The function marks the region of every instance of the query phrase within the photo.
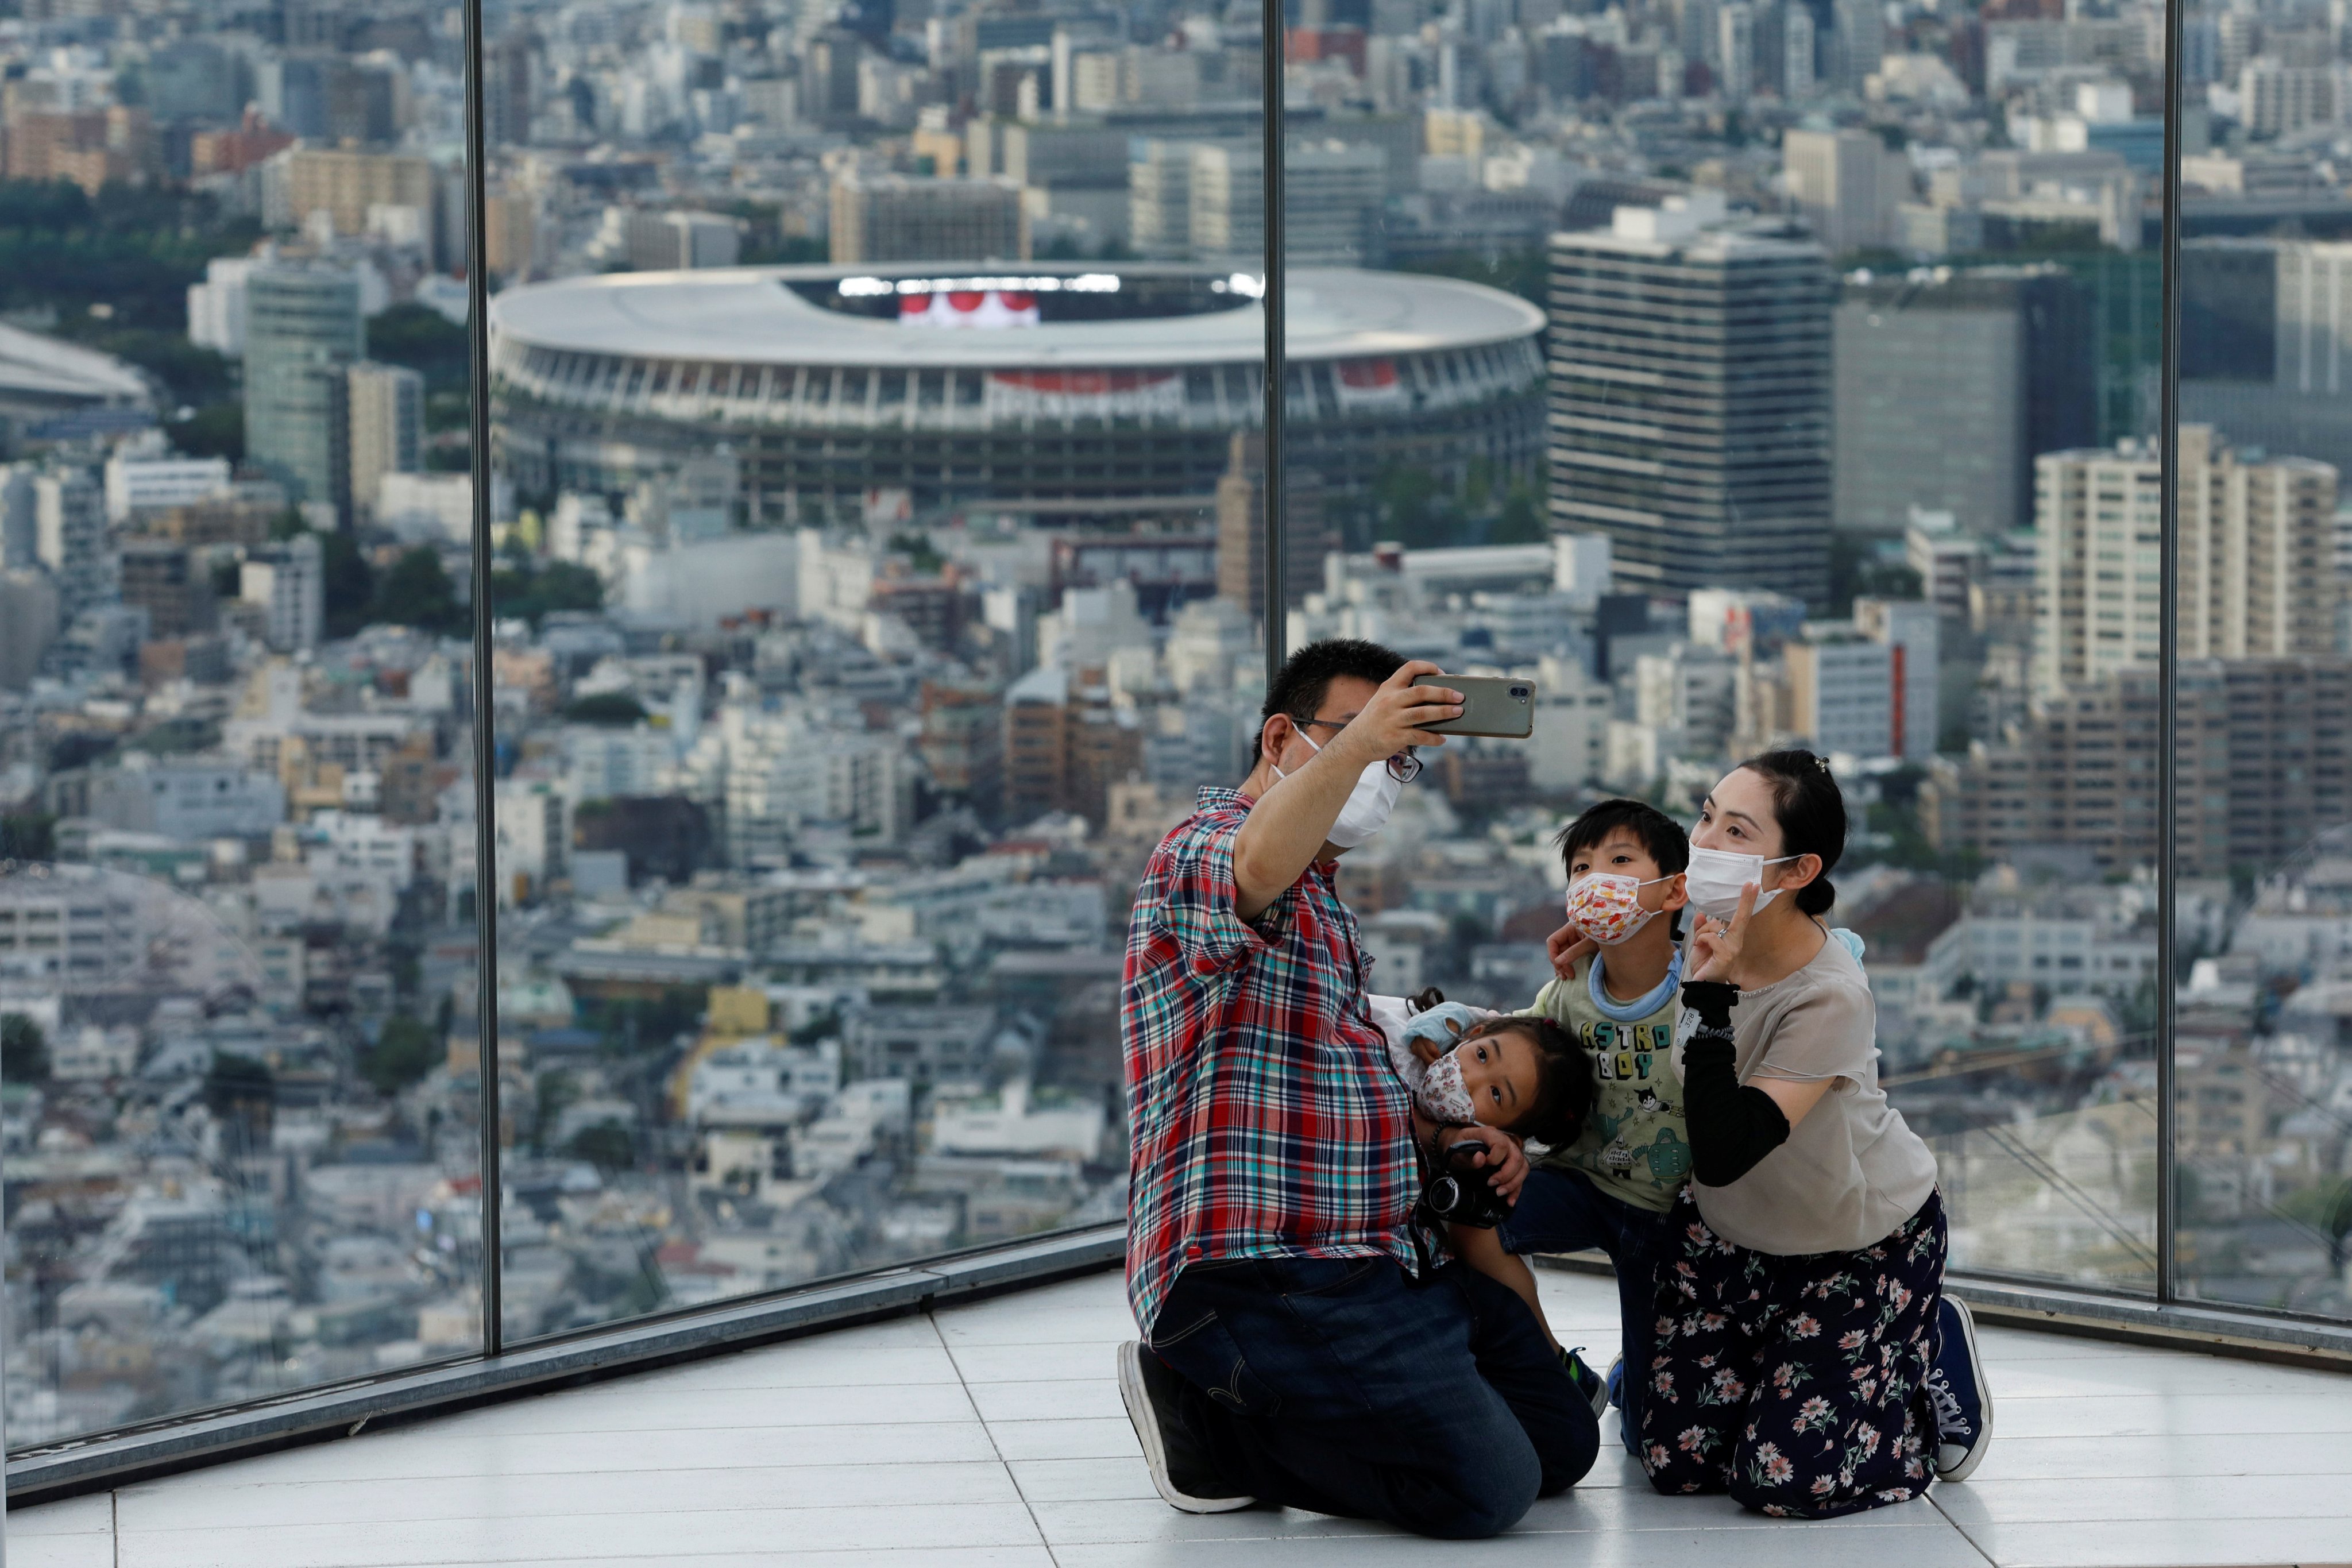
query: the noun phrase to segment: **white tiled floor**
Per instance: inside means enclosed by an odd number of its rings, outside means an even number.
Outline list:
[[[2031,1565],[2352,1564],[2352,1378],[2007,1331],[1983,1334],[1999,1412],[1994,1449],[1974,1479],[1916,1502],[1823,1525],[1766,1521],[1722,1500],[1659,1498],[1614,1444],[1573,1494],[1538,1505],[1513,1535],[1471,1547],[1440,1547],[1368,1525],[1292,1512],[1194,1518],[1169,1510],[1154,1498],[1110,1377],[1112,1344],[1133,1332],[1114,1274],[913,1319],[856,1329],[11,1513],[8,1547],[16,1568],[364,1568],[395,1564],[682,1564],[712,1568],[1423,1568],[1433,1552],[1490,1563],[1675,1568],[1718,1561],[1749,1568],[2027,1568]],[[1605,1279],[1547,1272],[1542,1280],[1553,1321],[1604,1365],[1615,1346],[1614,1288]]]

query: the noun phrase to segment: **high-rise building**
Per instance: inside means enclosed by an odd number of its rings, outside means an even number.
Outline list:
[[[734,266],[740,255],[740,233],[733,220],[718,214],[686,210],[658,211],[616,208],[608,211],[608,226],[617,223],[616,247],[633,270],[671,270]]]
[[[1939,759],[1920,788],[1921,826],[1944,853],[1971,850],[1990,861],[2055,845],[2083,850],[2102,871],[2121,870],[2155,862],[2158,823],[2154,772],[2160,765],[2158,710],[2171,702],[2177,714],[2175,864],[2182,877],[2222,877],[2235,868],[2273,868],[2305,848],[2315,835],[2352,818],[2352,781],[2345,744],[2352,706],[2352,661],[2330,655],[2280,659],[2183,659],[2177,693],[2164,692],[2154,663],[2116,668],[2092,682],[2034,699],[2028,715],[1998,742],[1978,742],[1965,759]]]
[[[2331,65],[2288,65],[2269,58],[2248,61],[2238,74],[2238,90],[2243,121],[2251,134],[2267,139],[2294,134],[2309,127],[2331,125],[2337,120],[2338,74]]]
[[[1790,130],[1782,139],[1782,166],[1789,191],[1801,218],[1832,258],[1894,243],[1895,208],[1912,195],[1908,160],[1901,153],[1890,150],[1874,132],[1853,130],[1827,131]]]
[[[1832,42],[1835,68],[1833,73],[1838,85],[1859,95],[1867,78],[1879,70],[1885,49],[1885,11],[1878,0],[1832,0]]]
[[[2204,238],[2184,243],[2181,254],[2181,395],[2184,417],[2217,425],[2240,442],[2347,467],[2352,460],[2352,243],[2293,239]]]
[[[364,356],[364,338],[358,281],[352,273],[327,267],[281,263],[256,268],[249,276],[244,377],[247,456],[284,484],[296,500],[331,503],[340,519],[350,516],[348,366]]]
[[[2093,328],[2086,294],[2063,269],[2046,265],[1845,282],[1834,317],[1834,521],[1838,529],[1887,533],[1906,526],[1913,508],[1948,512],[1965,533],[1989,538],[2024,525],[2032,519],[2035,455],[2091,446],[2096,427]]]
[[[1075,673],[1056,664],[1043,664],[1005,690],[1003,704],[1003,798],[1008,821],[1020,824],[1053,811],[1075,813],[1099,826],[1106,819],[1108,787],[1140,771],[1143,736],[1131,710],[1114,709],[1099,669]]]
[[[1263,606],[1265,595],[1264,440],[1262,434],[1236,433],[1232,437],[1228,471],[1218,480],[1215,494],[1217,528],[1216,567],[1219,596],[1255,615]],[[1327,521],[1322,483],[1318,474],[1286,466],[1283,516],[1285,597],[1286,605],[1297,605],[1306,595],[1323,589],[1325,556],[1341,546],[1338,532]]]
[[[2239,458],[2208,426],[2183,426],[2179,435],[2179,649],[2182,658],[2280,658],[2333,650],[2335,580],[2330,564],[2338,474],[2331,466],[2300,458]],[[2094,682],[2126,666],[2156,664],[2161,605],[2159,467],[2152,447],[2134,446],[2112,451],[2094,449],[2049,454],[2037,460],[2036,558],[2038,612],[2034,684],[2044,694]]]
[[[248,257],[214,258],[207,262],[205,281],[187,285],[187,337],[195,345],[211,348],[226,356],[241,356],[244,351],[247,313],[247,281],[253,268],[260,263]]]
[[[1193,144],[1185,142],[1137,138],[1132,144],[1129,167],[1129,231],[1131,244],[1139,254],[1149,258],[1184,258],[1191,253],[1191,187]]]
[[[269,215],[297,227],[316,209],[329,212],[337,235],[357,236],[368,232],[372,206],[408,207],[420,213],[429,242],[436,204],[432,165],[425,158],[414,154],[373,153],[328,148],[297,147],[281,154],[268,166],[277,174],[267,188],[271,206],[282,200],[283,212]]]
[[[1676,592],[1711,585],[1768,589],[1817,603],[1827,595],[1831,499],[1832,277],[1820,245],[1727,225],[1720,196],[1701,193],[1656,209],[1619,207],[1610,232],[1560,234],[1551,241],[1550,512],[1556,531],[1607,533],[1621,589]]]
[[[832,189],[831,258],[836,263],[906,261],[978,261],[1029,258],[1029,230],[1019,184],[1006,178],[933,179],[854,174],[837,179]]]
[[[1387,189],[1387,152],[1375,144],[1328,140],[1294,142],[1286,160],[1285,251],[1291,265],[1359,265],[1370,258],[1378,237],[1377,218]],[[1265,240],[1262,151],[1255,146],[1195,143],[1188,184],[1190,254],[1197,259],[1252,267],[1262,266]]]
[[[30,567],[0,566],[0,689],[22,690],[29,684],[59,629],[57,584],[47,574]]]
[[[121,552],[121,593],[123,605],[147,610],[151,639],[178,638],[212,630],[215,618],[212,583],[201,553],[164,540],[131,540]]]
[[[275,651],[289,652],[316,648],[321,639],[323,611],[322,552],[317,535],[306,532],[283,544],[250,551],[240,570],[240,599],[261,607],[264,614],[264,639]]]
[[[77,616],[113,598],[116,587],[113,558],[110,552],[102,491],[87,472],[77,468],[35,474],[30,484],[36,536],[35,550],[39,563],[47,567],[57,584],[61,622],[69,626]]]
[[[373,509],[383,475],[419,471],[421,465],[424,422],[424,382],[418,374],[404,367],[363,361],[347,370],[347,397],[349,418],[349,492],[353,507]]]

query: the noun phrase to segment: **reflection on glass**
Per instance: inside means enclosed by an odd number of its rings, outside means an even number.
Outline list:
[[[2345,146],[2334,120],[2298,94],[2342,56],[2341,24],[2282,13],[2246,16],[2192,3],[2187,14],[2189,91],[2207,114],[2184,145],[2181,280],[2181,656],[2175,784],[2179,797],[2176,1115],[2179,1139],[2178,1273],[2183,1296],[2345,1319],[2352,1315],[2346,1239],[2352,1231],[2352,1057],[2342,1024],[2347,870],[2347,700],[2352,694],[2339,475],[2352,457],[2344,310],[2352,261],[2339,225],[2323,216]]]
[[[1879,1006],[1881,1069],[1904,1111],[1937,1149],[1959,1266],[2144,1292],[2156,1285],[2155,953],[2158,305],[2155,6],[2074,14],[1995,6],[1964,26],[1927,10],[1795,4],[1346,7],[1300,9],[1289,34],[1292,515],[1307,509],[1325,561],[1293,569],[1289,638],[1361,634],[1465,671],[1532,676],[1544,695],[1532,742],[1451,742],[1399,812],[1415,822],[1350,855],[1348,879],[1390,992],[1432,984],[1476,1002],[1523,1006],[1549,973],[1539,941],[1558,925],[1562,872],[1549,840],[1568,815],[1605,794],[1642,795],[1684,819],[1729,763],[1770,745],[1802,742],[1832,756],[1858,829],[1837,874],[1836,922],[1862,932]],[[1410,440],[1381,433],[1377,402],[1349,396],[1342,307],[1370,311],[1391,295],[1413,300],[1421,355],[1392,362],[1418,412]],[[2263,585],[2231,578],[2213,631],[2271,614]],[[1359,147],[1387,158],[1377,193],[1346,184],[1338,154]],[[1487,445],[1451,444],[1453,406]],[[1351,438],[1374,442],[1370,473],[1349,460]],[[1517,436],[1541,411],[1541,450]]]
[[[1261,412],[1257,13],[884,4],[514,5],[493,12],[489,255],[499,549],[496,680],[506,1333],[515,1340],[1122,1215],[1126,1153],[1117,1005],[1125,901],[1148,850],[1202,784],[1240,779],[1261,688],[1262,513],[1250,442]]]
[[[468,500],[459,106],[463,50],[455,22],[291,9],[218,31],[64,18],[15,22],[0,42],[6,142],[0,375],[0,1132],[6,1182],[7,1427],[14,1444],[34,1444],[476,1351],[479,1342],[480,1222],[476,1127]]]

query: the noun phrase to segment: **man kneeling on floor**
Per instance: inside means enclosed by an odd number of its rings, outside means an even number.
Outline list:
[[[1133,909],[1121,1007],[1132,1134],[1128,1287],[1144,1342],[1119,1348],[1118,1381],[1160,1493],[1174,1508],[1205,1513],[1266,1504],[1381,1521],[1430,1536],[1467,1539],[1496,1534],[1585,1474],[1598,1453],[1597,1415],[1522,1300],[1508,1288],[1440,1255],[1413,1220],[1422,1159],[1468,1161],[1507,1198],[1527,1170],[1515,1142],[1493,1127],[1436,1127],[1418,1115],[1367,1009],[1358,925],[1335,889],[1339,856],[1376,834],[1421,764],[1412,749],[1444,743],[1424,726],[1459,715],[1460,692],[1416,681],[1442,671],[1360,640],[1327,640],[1292,655],[1267,693],[1254,769],[1237,790],[1208,787],[1149,861]]]

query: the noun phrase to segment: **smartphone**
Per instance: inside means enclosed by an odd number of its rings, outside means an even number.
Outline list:
[[[1525,739],[1531,735],[1536,689],[1533,681],[1515,677],[1423,676],[1417,684],[1448,687],[1463,693],[1463,713],[1456,719],[1426,724],[1424,729],[1439,733]]]

